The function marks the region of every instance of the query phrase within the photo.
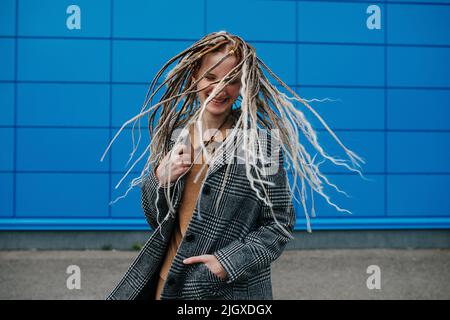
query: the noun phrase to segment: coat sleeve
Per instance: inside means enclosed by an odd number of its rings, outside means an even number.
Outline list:
[[[149,173],[143,180],[140,186],[141,190],[141,203],[147,222],[152,229],[155,229],[159,226],[158,221],[162,222],[162,221],[169,210],[169,208],[165,193],[167,186],[160,185],[155,173],[156,169],[150,167]],[[173,206],[174,204],[174,207],[179,200],[183,183],[183,179],[179,179],[178,182],[174,182],[170,183],[171,196],[175,193]],[[169,145],[171,149],[174,144],[174,140],[171,140]]]
[[[153,168],[150,168],[149,173],[144,179],[141,185],[141,204],[147,221],[149,225],[152,229],[156,229],[158,227],[158,223],[157,218],[161,223],[168,210],[168,206],[165,194],[166,187],[160,186],[154,170]],[[175,183],[171,183],[171,189],[173,189]]]
[[[235,240],[225,247],[213,253],[228,274],[227,283],[233,282],[239,279],[244,279],[254,274],[259,270],[268,266],[279,257],[284,249],[287,242],[291,239],[296,218],[289,189],[286,171],[283,166],[283,154],[281,150],[280,155],[280,165],[277,173],[271,176],[268,176],[268,180],[274,182],[275,186],[265,186],[272,205],[273,212],[277,220],[289,233],[283,232],[273,218],[270,207],[263,202],[259,218],[259,227],[255,230],[248,233],[244,239]]]

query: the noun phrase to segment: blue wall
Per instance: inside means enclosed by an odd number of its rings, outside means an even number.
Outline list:
[[[352,197],[348,198],[328,189],[332,201],[354,213],[350,215],[339,213],[316,196],[317,218],[312,220],[313,230],[332,229],[450,228],[450,204],[448,188],[450,182],[450,1],[298,1],[212,1],[74,0],[0,0],[0,229],[146,229],[137,189],[113,206],[108,206],[109,202],[125,192],[125,184],[115,191],[114,186],[126,171],[125,165],[131,146],[129,130],[118,140],[105,162],[98,162],[109,140],[123,122],[135,114],[142,105],[149,82],[163,62],[207,33],[224,29],[241,36],[255,46],[261,58],[305,99],[330,97],[338,101],[311,102],[346,145],[368,161],[363,173],[370,181],[330,165],[321,167],[332,181]],[[72,4],[81,7],[81,30],[70,30],[66,27],[67,7]],[[381,29],[369,29],[366,25],[369,5],[377,5],[381,12]],[[319,123],[313,120],[321,141],[331,154],[343,156]],[[302,209],[297,206],[298,229],[305,229]]]

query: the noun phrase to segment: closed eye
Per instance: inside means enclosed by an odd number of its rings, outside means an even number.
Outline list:
[[[205,79],[210,80],[214,80],[215,78],[213,75],[208,73],[208,74],[205,75]]]

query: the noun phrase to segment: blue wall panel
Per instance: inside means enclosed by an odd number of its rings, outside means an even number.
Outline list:
[[[422,3],[429,4],[445,4],[450,3],[450,0],[387,0],[387,2],[404,2],[410,4]]]
[[[218,31],[223,29],[237,34],[246,40],[273,41],[295,41],[295,24],[296,20],[295,11],[295,2],[291,1],[245,1],[233,0],[227,2],[225,6],[223,1],[207,1],[206,27],[208,32]],[[239,11],[235,10],[239,7]]]
[[[307,100],[312,100],[319,96],[323,101],[310,101],[309,103],[321,116],[329,127],[333,129],[362,130],[360,129],[371,130],[384,130],[384,109],[379,106],[383,106],[385,95],[384,89],[372,88],[326,88],[308,87],[295,90],[300,96]],[[314,127],[322,129],[324,128],[323,124],[308,111],[304,110]],[[302,111],[307,108],[301,107]]]
[[[127,128],[122,132],[117,141],[112,147],[112,171],[117,172],[126,172],[130,167],[139,157],[144,151],[149,142],[148,129],[141,127],[141,140],[135,152],[135,155],[128,166],[127,163],[129,161],[130,155],[134,148],[132,138],[132,132],[131,128]],[[139,137],[139,133],[137,125],[134,131],[134,140],[136,144]],[[141,171],[143,166],[138,166],[133,169],[135,173]]]
[[[324,229],[450,228],[450,201],[447,195],[450,176],[450,0],[342,1],[277,1],[253,0],[224,2],[216,0],[172,1],[118,0],[42,0],[1,0],[0,8],[0,229],[147,229],[141,206],[139,188],[110,206],[110,202],[125,194],[132,179],[139,175],[143,163],[138,164],[116,190],[115,186],[131,166],[126,164],[133,149],[130,127],[126,128],[102,163],[100,158],[108,143],[123,123],[134,116],[142,107],[150,80],[167,60],[210,31],[227,30],[242,37],[255,47],[260,58],[319,113],[344,144],[367,161],[362,170],[366,178],[325,162],[321,168],[331,182],[347,193],[348,197],[328,186],[324,188],[331,201],[352,214],[339,212],[322,197],[315,195],[317,217],[312,220],[313,230]],[[330,155],[343,158],[344,154],[322,125],[303,105],[296,103],[317,131],[319,141]],[[369,29],[367,23],[369,6],[376,6],[380,13],[380,28]],[[148,142],[147,119],[141,121],[141,143],[132,161],[136,160]],[[296,202],[297,229],[305,229],[303,208]],[[69,6],[79,9],[81,29],[69,29],[75,14]],[[306,148],[314,155],[311,145],[305,143]]]
[[[14,71],[15,57],[14,53],[15,47],[14,40],[6,38],[2,40],[0,37],[0,80],[14,80],[15,76],[14,75]]]
[[[387,123],[388,129],[403,130],[450,130],[450,122],[449,120],[450,112],[449,108],[450,104],[450,90],[422,90],[400,89],[389,89],[387,92],[388,110]]]
[[[17,124],[23,126],[98,126],[109,127],[109,114],[110,110],[109,93],[109,86],[105,84],[47,83],[20,83],[17,88]]]
[[[359,132],[356,134],[352,131],[344,131],[336,133],[345,146],[351,150],[358,150],[361,155],[366,161],[363,171],[369,173],[378,173],[384,171],[385,148],[384,135],[380,132]],[[330,135],[325,133],[323,130],[318,133],[319,140],[328,154],[342,158],[345,157],[344,153],[341,148]],[[327,161],[321,165],[321,169],[325,172],[342,173],[348,173],[349,171],[343,167],[334,165]]]
[[[113,42],[113,59],[112,64],[113,72],[112,77],[114,82],[141,82],[146,83],[150,81],[163,65],[168,60],[181,51],[188,47],[190,43],[183,41],[173,42],[175,41],[163,41],[159,42],[151,41],[140,41],[118,40]]]
[[[11,83],[0,83],[0,125],[5,126],[14,126],[14,96],[15,98],[14,89],[14,85]]]
[[[110,35],[110,0],[95,0],[97,1],[83,0],[72,1],[66,0],[19,0],[18,30],[18,34],[22,36],[50,36],[73,37],[106,37]],[[66,15],[60,14],[70,10],[68,16],[72,15],[73,10],[69,9],[71,5],[77,5],[81,10],[81,29],[68,29],[66,26]]]
[[[14,202],[13,193],[13,174],[9,173],[0,173],[0,184],[1,188],[0,197],[0,218],[13,217],[13,200]]]
[[[420,217],[426,217],[430,219],[437,216],[446,217],[450,216],[450,203],[448,199],[448,188],[450,181],[450,175],[391,175],[387,177],[387,190],[389,195],[388,202],[388,211],[387,213],[389,217],[401,216],[406,218],[415,216]]]
[[[125,122],[137,115],[136,110],[142,108],[143,106],[148,89],[147,85],[141,84],[116,84],[112,86],[112,125],[119,128]],[[148,126],[147,121],[144,117],[141,121],[141,126]],[[154,102],[158,101],[162,94],[158,93],[154,99]]]
[[[342,194],[330,187],[325,188],[326,194],[330,197],[330,201],[336,204],[342,209],[348,210],[352,213],[340,212],[327,202],[326,199],[318,195],[314,195],[317,215],[323,218],[334,218],[344,220],[350,218],[359,219],[363,219],[367,217],[384,217],[383,207],[384,201],[384,181],[385,177],[382,175],[371,175],[367,177],[370,181],[362,180],[358,175],[338,175],[328,174],[328,178],[330,182],[338,186],[340,190],[344,191],[348,196]]]
[[[450,45],[450,33],[447,31],[450,30],[450,7],[446,6],[436,5],[425,6],[421,5],[395,5],[393,4],[389,6],[388,25],[388,30],[387,39],[388,43],[407,44],[414,43],[414,44],[437,45]]]
[[[423,87],[450,87],[450,63],[450,48],[444,48],[418,47],[414,48],[408,47],[388,47],[388,56],[387,67],[389,71],[388,84],[390,86]]]
[[[15,36],[16,11],[16,7],[15,0],[2,0],[0,3],[0,36]]]
[[[291,85],[295,83],[295,79],[296,72],[295,68],[287,68],[286,65],[290,65],[291,66],[295,65],[296,57],[296,51],[295,45],[291,44],[277,43],[253,43],[258,55],[265,64],[283,80],[286,84]],[[265,73],[267,77],[267,72],[264,70]]]
[[[429,173],[448,172],[450,171],[450,137],[450,132],[416,132],[412,133],[398,132],[390,132],[388,135],[388,167],[389,171],[398,172],[425,172]]]
[[[109,81],[109,60],[110,42],[105,40],[83,39],[19,39],[18,44],[18,80],[33,81]]]
[[[384,48],[377,46],[330,45],[322,45],[316,44],[312,45],[307,44],[298,46],[298,69],[299,83],[306,83],[314,85],[325,85],[380,86],[384,84]],[[311,61],[317,61],[312,65]]]
[[[0,138],[2,150],[0,154],[0,171],[12,171],[14,167],[14,130],[10,128],[0,128]]]
[[[64,218],[68,217],[89,218],[107,217],[109,197],[108,188],[108,174],[61,173],[19,173],[16,178],[17,184],[17,190],[16,195],[17,199],[16,216],[20,218]]]
[[[137,175],[130,175],[123,180],[122,184],[118,188],[113,190],[112,197],[112,201],[117,200],[116,202],[111,204],[111,216],[115,218],[130,218],[141,219],[144,215],[141,206],[140,192],[138,188],[134,188],[130,190],[128,194],[126,194],[128,188],[131,181]],[[123,174],[112,174],[112,186],[115,187],[123,177]],[[119,199],[119,198],[126,195],[126,197]]]
[[[113,36],[122,38],[148,38],[165,39],[202,38],[204,30],[204,0],[176,1],[158,1],[136,0],[132,2],[128,0],[115,0],[113,8]],[[156,50],[162,52],[167,50]],[[167,17],[170,13],[170,18]]]
[[[103,146],[107,145],[109,136],[109,130],[97,128],[93,129],[77,128],[22,128],[17,131],[17,170],[36,171],[108,171],[108,165],[99,161],[102,153]]]
[[[384,35],[383,30],[370,30],[365,27],[365,20],[360,17],[365,14],[368,4],[364,3],[326,2],[322,1],[316,2],[310,1],[298,2],[298,40],[310,42],[336,42],[377,43],[384,43]],[[383,12],[384,4],[378,4]],[[382,14],[381,19],[383,24],[384,17]]]

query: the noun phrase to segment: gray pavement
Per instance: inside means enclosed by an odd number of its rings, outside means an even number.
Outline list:
[[[411,250],[389,249],[346,249],[334,250],[322,249],[320,250],[286,250],[278,260],[273,263],[273,283],[274,299],[450,299],[450,249],[421,249]],[[103,299],[121,277],[133,259],[137,255],[137,251],[0,251],[0,299]],[[69,265],[78,265],[81,271],[81,289],[68,289],[65,282],[69,276],[66,272]],[[365,282],[370,275],[366,272],[369,265],[378,265],[381,272],[381,288],[369,290]]]

